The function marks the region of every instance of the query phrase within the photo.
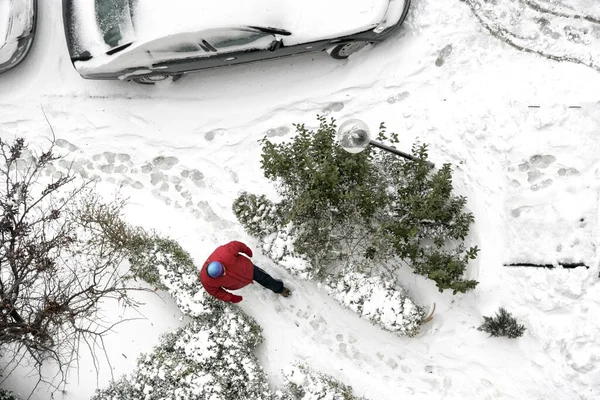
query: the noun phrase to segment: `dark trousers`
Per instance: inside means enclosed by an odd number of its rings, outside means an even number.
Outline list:
[[[263,270],[255,265],[254,264],[253,280],[257,282],[264,287],[276,293],[280,293],[283,291],[284,285],[282,281],[275,279]]]

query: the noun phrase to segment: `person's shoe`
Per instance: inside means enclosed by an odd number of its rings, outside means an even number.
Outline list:
[[[288,289],[284,287],[281,293],[280,291],[280,294],[284,297],[289,297],[291,295],[291,291]]]

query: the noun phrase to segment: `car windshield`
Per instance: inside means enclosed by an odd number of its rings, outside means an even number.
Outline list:
[[[132,0],[95,0],[96,21],[103,37],[104,42],[112,48],[132,40],[133,35],[132,16]]]

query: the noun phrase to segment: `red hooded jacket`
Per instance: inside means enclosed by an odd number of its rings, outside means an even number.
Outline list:
[[[203,265],[200,271],[200,281],[208,293],[221,300],[227,302],[231,302],[235,300],[241,300],[241,297],[228,292],[224,289],[232,290],[241,289],[249,284],[253,283],[253,276],[254,266],[250,259],[238,253],[243,253],[252,258],[252,251],[244,243],[237,241],[233,241],[218,247],[208,258]],[[225,267],[225,274],[218,278],[213,278],[208,275],[207,270],[208,263],[218,261]]]

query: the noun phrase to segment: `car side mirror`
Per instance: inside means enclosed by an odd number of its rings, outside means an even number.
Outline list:
[[[283,43],[283,39],[279,39],[281,40],[276,40],[272,42],[269,48],[270,51],[275,51],[279,49],[282,45]]]

